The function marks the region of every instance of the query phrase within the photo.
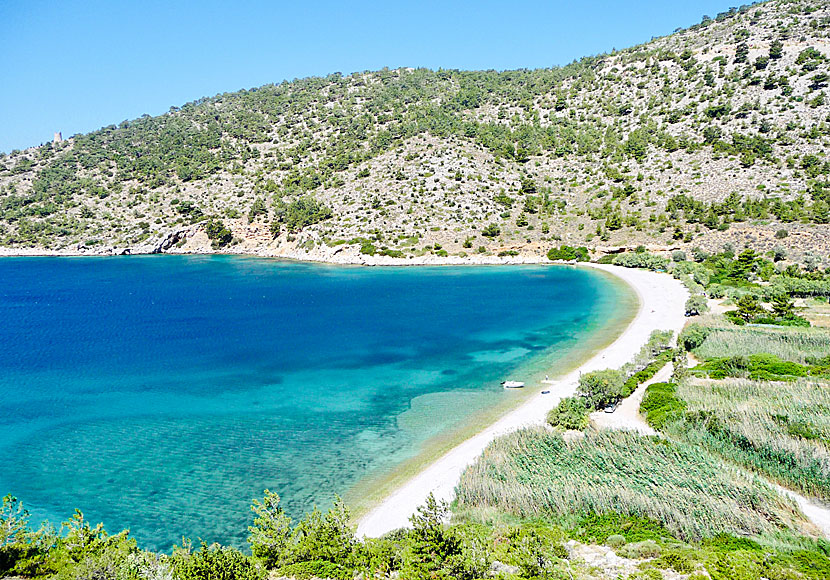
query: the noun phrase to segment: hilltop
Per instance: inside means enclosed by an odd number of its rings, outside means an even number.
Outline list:
[[[727,11],[687,29],[619,52],[584,58],[564,67],[537,70],[479,71],[400,69],[303,79],[200,99],[156,117],[145,116],[62,141],[0,156],[0,253],[234,252],[341,261],[401,258],[414,261],[500,256],[540,260],[553,245],[585,246],[596,256],[644,245],[655,251],[711,252],[747,246],[776,259],[827,265],[830,254],[830,164],[825,151],[830,139],[830,5],[818,0],[772,1]]]

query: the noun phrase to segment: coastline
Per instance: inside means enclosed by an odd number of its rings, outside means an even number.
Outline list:
[[[438,499],[449,502],[453,499],[456,485],[464,469],[476,460],[491,441],[500,436],[527,426],[543,424],[548,411],[557,405],[562,398],[573,395],[577,387],[579,377],[583,372],[620,367],[631,360],[647,340],[653,330],[672,330],[678,334],[686,322],[684,307],[689,293],[681,283],[669,275],[615,266],[585,263],[580,265],[604,271],[619,278],[633,289],[639,300],[639,310],[626,329],[611,343],[577,368],[558,377],[549,384],[533,388],[535,392],[522,404],[487,427],[447,452],[396,489],[359,520],[357,532],[360,536],[377,537],[395,529],[407,526],[409,518],[431,493]],[[552,391],[548,396],[540,394],[543,387]]]
[[[99,257],[166,254],[177,255],[226,255],[281,259],[337,265],[390,266],[453,265],[493,265],[548,264],[552,262],[545,255],[546,249],[534,244],[527,245],[523,244],[496,248],[489,254],[450,255],[441,256],[430,253],[418,256],[398,257],[376,254],[362,254],[358,244],[342,244],[331,246],[319,243],[310,249],[303,248],[301,239],[290,242],[279,239],[265,242],[248,241],[220,249],[214,249],[198,224],[179,230],[175,230],[152,242],[128,247],[110,246],[90,247],[78,246],[59,249],[7,247],[0,247],[0,257]],[[497,255],[501,250],[515,252],[515,255]]]
[[[380,480],[380,485],[371,485],[357,514],[358,535],[374,537],[408,525],[408,519],[432,492],[438,500],[451,501],[462,472],[477,459],[493,439],[526,426],[544,424],[547,413],[563,398],[575,393],[580,373],[622,366],[634,357],[653,330],[673,330],[677,334],[685,324],[685,302],[689,294],[683,285],[669,275],[617,266],[582,262],[551,261],[537,252],[513,256],[480,255],[444,257],[433,255],[405,258],[362,255],[354,248],[340,246],[336,252],[308,252],[298,249],[286,252],[246,251],[181,250],[118,252],[90,252],[27,250],[0,248],[0,256],[96,257],[157,254],[188,255],[221,255],[359,266],[521,265],[542,264],[592,268],[613,277],[634,292],[639,304],[638,311],[615,340],[600,348],[587,360],[550,372],[554,379],[547,384],[532,384],[522,394],[523,401],[516,406],[495,409],[448,436],[449,441],[433,441],[428,453],[420,454]],[[542,389],[551,391],[550,395],[541,395]]]
[[[478,434],[538,394],[538,389],[530,388],[505,390],[506,399],[495,405],[480,410],[461,422],[456,426],[426,440],[416,454],[404,460],[389,470],[363,478],[343,493],[343,497],[350,508],[353,521],[358,522],[376,507],[387,497],[445,454],[468,439]],[[531,356],[530,361],[501,378],[521,377],[527,384],[542,386],[546,376],[563,376],[576,369],[613,343],[628,327],[637,315],[641,301],[634,289],[618,277],[606,272],[601,272],[608,282],[624,292],[625,296],[617,295],[616,300],[624,305],[626,312],[612,315],[611,319],[605,319],[589,332],[588,336],[582,339],[579,347],[568,347],[564,354],[557,348],[553,358]],[[554,263],[555,267],[569,265],[565,263]]]

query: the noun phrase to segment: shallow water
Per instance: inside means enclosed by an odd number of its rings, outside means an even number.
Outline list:
[[[266,487],[281,494],[284,507],[295,517],[370,478],[380,476],[417,454],[428,440],[452,431],[479,412],[507,402],[500,380],[530,377],[584,355],[615,330],[636,304],[632,292],[603,273],[562,266],[373,268],[338,267],[228,256],[148,256],[109,258],[0,258],[0,494],[16,494],[37,520],[47,518],[58,524],[79,507],[90,521],[103,521],[111,532],[128,527],[143,547],[167,550],[183,536],[244,546],[251,503]]]

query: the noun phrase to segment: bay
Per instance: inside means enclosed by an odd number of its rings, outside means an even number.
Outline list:
[[[336,493],[345,494],[389,473],[489,409],[506,408],[517,395],[499,387],[505,378],[533,381],[571,365],[607,342],[633,314],[637,300],[627,287],[604,273],[562,266],[452,267],[342,267],[233,256],[131,256],[104,258],[5,258],[0,260],[0,490],[18,496],[37,521],[47,519],[57,524],[79,507],[90,522],[102,521],[111,532],[128,527],[143,547],[167,551],[184,536],[244,547],[251,503],[266,487],[281,494],[286,511],[297,518],[317,504],[325,510]]]

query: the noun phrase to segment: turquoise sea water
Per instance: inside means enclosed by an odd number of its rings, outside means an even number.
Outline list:
[[[317,504],[323,507],[365,478],[379,477],[416,455],[426,442],[514,395],[499,388],[501,379],[535,377],[601,341],[636,305],[632,293],[605,274],[563,266],[373,268],[337,267],[241,257],[146,256],[110,258],[0,258],[0,494],[16,494],[35,517],[59,523],[80,507],[91,522],[103,521],[111,532],[128,527],[143,547],[167,550],[183,536],[243,546],[251,518],[249,503],[266,488],[279,492],[289,513],[297,517]]]

